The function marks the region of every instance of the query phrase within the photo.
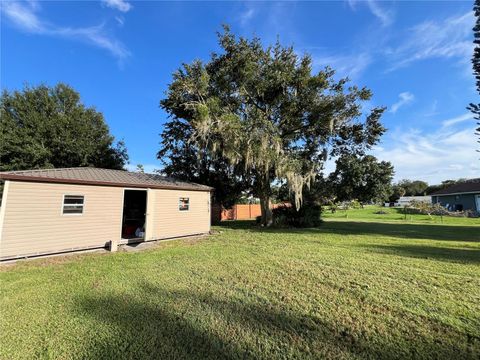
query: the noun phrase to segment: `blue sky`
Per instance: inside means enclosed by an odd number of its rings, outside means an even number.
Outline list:
[[[371,88],[374,95],[366,107],[388,106],[382,121],[389,130],[373,153],[381,159],[392,161],[395,167],[397,180],[402,178],[421,179],[433,183],[452,178],[480,176],[480,162],[473,130],[475,126],[473,118],[464,107],[470,102],[478,102],[470,61],[473,48],[471,29],[474,23],[471,1],[413,2],[348,1],[316,2],[170,2],[110,0],[106,1],[29,1],[23,2],[9,1],[1,3],[1,51],[0,84],[2,89],[20,89],[25,85],[68,83],[79,91],[85,103],[103,112],[114,136],[126,140],[132,167],[141,162],[148,171],[161,166],[156,158],[162,127],[167,118],[158,105],[176,68],[195,59],[208,59],[210,53],[218,49],[216,34],[222,23],[230,24],[233,32],[250,37],[257,34],[267,45],[279,38],[284,45],[293,45],[299,54],[311,53],[317,71],[327,64],[337,70],[339,76],[349,76],[353,83]],[[327,164],[327,172],[333,165]]]

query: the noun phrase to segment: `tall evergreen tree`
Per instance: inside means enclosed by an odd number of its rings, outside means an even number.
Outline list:
[[[115,169],[122,169],[128,160],[127,149],[122,141],[115,143],[102,114],[91,107],[87,107],[81,103],[79,94],[66,84],[58,84],[53,87],[42,85],[35,87],[26,87],[21,91],[3,91],[0,100],[0,170],[5,171],[12,170],[90,166]]]
[[[473,29],[474,33],[474,43],[475,45],[473,57],[472,56],[473,71],[476,81],[476,85],[478,93],[480,94],[480,0],[475,0],[473,9],[476,19],[475,25]],[[478,126],[476,129],[475,133],[479,138],[478,143],[480,143],[480,103],[471,103],[467,108],[473,113]]]

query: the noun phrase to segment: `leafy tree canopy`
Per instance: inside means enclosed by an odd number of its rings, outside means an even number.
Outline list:
[[[230,164],[227,159],[221,156],[214,156],[208,151],[199,147],[190,140],[193,129],[190,123],[180,118],[173,117],[164,125],[164,129],[161,135],[161,148],[157,155],[163,165],[161,173],[175,178],[207,185],[214,187],[213,201],[228,208],[240,200],[241,196],[248,192],[251,187],[248,180],[248,174],[244,174],[242,167]]]
[[[264,48],[257,37],[251,40],[235,37],[226,26],[225,31],[218,36],[222,53],[214,53],[206,64],[199,61],[184,65],[174,73],[166,98],[161,101],[161,106],[175,119],[180,119],[193,131],[182,140],[194,144],[200,159],[206,151],[209,158],[223,158],[237,170],[241,169],[242,174],[251,179],[253,195],[260,197],[263,225],[271,225],[272,219],[269,204],[272,194],[271,183],[276,180],[285,180],[294,195],[297,208],[301,205],[303,189],[311,183],[328,156],[340,156],[344,154],[362,155],[376,143],[385,130],[379,122],[384,108],[375,108],[365,119],[361,119],[362,102],[371,99],[371,92],[367,89],[348,85],[348,79],[334,80],[334,71],[328,68],[312,75],[312,58],[307,55],[299,57],[292,47],[283,47],[280,43]]]
[[[3,92],[0,99],[0,130],[2,147],[0,145],[0,170],[6,171],[11,170],[89,166],[116,169],[122,169],[129,159],[123,141],[114,144],[114,138],[110,133],[102,114],[91,107],[87,107],[81,103],[79,94],[66,84],[59,84],[53,87],[42,85],[35,87],[26,87],[21,91]]]
[[[394,202],[398,201],[401,197],[405,195],[405,189],[399,185],[393,185],[392,188],[392,192],[389,198],[389,202]]]
[[[465,182],[468,179],[464,178],[459,178],[461,179],[453,180],[445,180],[440,183],[442,184],[432,185],[428,186],[428,187],[425,191],[426,194],[429,195],[435,192],[448,187],[457,183]]]
[[[383,161],[379,162],[374,156],[369,155],[358,157],[351,155],[342,155],[336,162],[336,169],[329,177],[329,181],[334,190],[337,201],[357,200],[362,203],[375,202],[382,202],[388,199],[392,193],[391,183],[394,173],[393,166],[388,162]]]
[[[397,185],[401,187],[405,190],[405,196],[421,196],[425,195],[426,190],[428,187],[428,183],[418,180],[412,180],[404,179],[400,181],[399,181]]]

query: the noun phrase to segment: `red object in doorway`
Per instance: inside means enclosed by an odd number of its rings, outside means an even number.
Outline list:
[[[130,238],[134,236],[136,231],[137,227],[136,225],[125,225],[123,229],[122,236],[124,238]]]

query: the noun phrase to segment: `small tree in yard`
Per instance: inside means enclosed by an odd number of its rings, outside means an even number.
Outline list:
[[[272,224],[270,201],[272,194],[272,181],[285,180],[289,189],[293,193],[297,210],[301,206],[303,189],[308,187],[321,168],[327,156],[339,156],[346,153],[363,155],[365,151],[376,143],[384,130],[379,121],[384,108],[376,108],[361,122],[361,102],[372,98],[369,89],[347,86],[347,79],[334,80],[334,71],[328,68],[312,75],[312,59],[307,55],[299,57],[292,47],[284,47],[277,43],[264,49],[258,38],[251,40],[235,37],[225,26],[225,32],[218,35],[222,53],[214,53],[206,64],[196,61],[189,65],[185,65],[174,74],[166,97],[160,104],[172,117],[188,124],[193,131],[186,141],[201,149],[197,154],[200,160],[204,151],[212,158],[222,158],[250,177],[253,195],[260,198],[262,213],[262,224],[268,226]]]
[[[398,201],[401,197],[405,195],[406,191],[405,190],[402,186],[398,185],[393,185],[392,187],[392,191],[389,198],[389,202],[394,202]]]
[[[443,217],[444,215],[448,215],[448,211],[443,207],[442,207],[440,203],[435,203],[433,204],[428,202],[418,201],[414,200],[410,202],[410,207],[414,209],[419,212],[419,213],[428,215],[430,219],[433,219],[432,215],[439,215]]]
[[[357,199],[360,203],[379,202],[388,199],[392,192],[391,182],[394,174],[393,166],[388,162],[383,161],[379,162],[374,156],[368,155],[362,157],[358,157],[351,155],[342,155],[336,162],[336,171],[329,175],[329,180],[338,201],[347,201]]]

